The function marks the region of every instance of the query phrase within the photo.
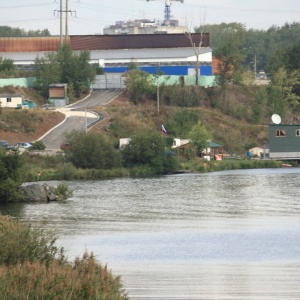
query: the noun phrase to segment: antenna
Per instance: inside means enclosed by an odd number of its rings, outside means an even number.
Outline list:
[[[281,122],[281,117],[277,114],[273,114],[271,118],[273,123],[276,124],[280,124]]]
[[[184,3],[184,0],[165,0],[164,20],[163,24],[164,26],[168,26],[170,25],[170,21],[172,16],[171,15],[171,2],[179,2]],[[147,2],[152,1],[156,1],[154,0],[146,0]]]

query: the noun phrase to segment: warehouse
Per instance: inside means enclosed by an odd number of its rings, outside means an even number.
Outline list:
[[[169,75],[195,75],[195,65],[198,58],[200,69],[200,75],[208,76],[212,76],[212,51],[209,45],[209,34],[195,34],[190,35],[195,45],[201,44],[201,47],[192,47],[189,39],[186,34],[161,34],[107,35],[69,36],[68,42],[70,43],[74,51],[89,50],[91,54],[91,63],[97,64],[104,69],[106,73],[122,73],[127,71],[128,64],[133,62],[143,70],[151,74],[162,73]],[[42,58],[47,53],[55,52],[58,48],[60,43],[60,37],[22,37],[18,38],[0,38],[0,57],[12,59],[17,66],[21,68],[29,68],[37,57]]]

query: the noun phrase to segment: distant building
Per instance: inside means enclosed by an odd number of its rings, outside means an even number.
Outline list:
[[[3,108],[15,108],[22,107],[22,102],[23,100],[22,95],[18,94],[0,94],[0,106]]]
[[[116,21],[115,25],[111,25],[103,30],[104,35],[108,35],[131,34],[173,34],[184,33],[188,31],[188,28],[185,26],[179,26],[178,20],[170,20],[170,26],[165,26],[160,23],[155,21],[151,21],[147,19],[138,19],[140,20],[126,21],[128,22],[122,21]]]
[[[284,160],[295,160],[300,159],[300,124],[269,124],[269,156],[271,159]]]
[[[69,41],[74,51],[89,50],[91,57],[90,63],[98,65],[104,69],[105,73],[121,74],[128,71],[128,63],[135,62],[140,69],[151,74],[156,74],[160,72],[166,75],[194,75],[197,58],[188,37],[184,34],[164,34],[142,34],[108,35],[89,35],[69,36]],[[59,48],[60,37],[38,38],[39,37],[28,38],[21,38],[0,38],[0,56],[6,59],[12,59],[18,67],[30,67],[34,62],[37,57],[43,58],[46,54],[55,52]],[[199,50],[200,76],[212,76],[212,50],[209,46],[209,33],[203,35],[196,33],[191,34],[193,42],[196,46],[202,41],[202,46]]]
[[[49,96],[48,101],[54,105],[55,107],[59,107],[64,106],[68,103],[67,90],[67,84],[51,84],[49,87]]]

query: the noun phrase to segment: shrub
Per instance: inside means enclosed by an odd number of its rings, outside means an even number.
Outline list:
[[[66,199],[72,196],[73,195],[73,191],[69,189],[68,185],[64,184],[65,183],[60,183],[55,189],[55,194],[57,194],[58,195],[60,199]]]
[[[140,167],[142,166],[144,170],[150,169],[153,174],[165,174],[173,172],[177,165],[175,160],[174,155],[168,155],[165,150],[165,143],[159,132],[154,131],[150,130],[143,130],[133,137],[131,139],[130,143],[125,146],[122,151],[124,166],[130,168],[139,166]]]
[[[15,151],[6,152],[0,147],[0,203],[3,202],[13,201],[19,199],[20,195],[18,190],[22,183],[21,169],[23,164],[22,157]]]
[[[67,143],[72,146],[65,151],[66,158],[77,167],[80,168],[108,169],[121,166],[121,160],[120,153],[115,150],[110,142],[102,135],[98,133],[90,132],[87,133],[83,131],[72,131],[67,137]]]
[[[46,148],[46,147],[42,141],[36,141],[32,143],[32,147],[28,148],[31,150],[45,150]]]
[[[65,262],[64,252],[63,248],[59,248],[55,246],[56,239],[54,233],[50,231],[46,231],[42,229],[32,229],[30,225],[24,225],[19,221],[8,216],[0,216],[0,265],[8,265],[21,264],[27,261],[33,262],[36,261],[40,263],[48,263],[54,260],[54,259],[60,262]]]
[[[26,299],[51,299],[82,300],[80,299],[122,300],[129,299],[123,289],[120,277],[113,276],[110,270],[95,261],[93,254],[85,253],[82,258],[76,258],[73,264],[66,261],[63,252],[63,248],[57,248],[54,244],[56,240],[53,234],[39,229],[34,229],[29,225],[26,226],[17,220],[7,216],[0,216],[0,298],[5,300]]]

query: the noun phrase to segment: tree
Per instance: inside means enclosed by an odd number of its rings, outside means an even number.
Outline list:
[[[93,66],[89,64],[90,58],[90,52],[86,51],[82,51],[78,54],[73,53],[73,51],[70,45],[67,44],[60,47],[56,53],[47,54],[44,58],[36,58],[34,68],[34,72],[36,79],[36,86],[46,98],[48,95],[49,84],[58,83],[68,83],[74,91],[76,96],[80,97],[82,93],[90,89],[90,87],[96,76],[96,70]]]
[[[218,67],[218,73],[217,82],[221,89],[221,98],[225,96],[226,87],[228,83],[234,81],[238,82],[240,81],[239,77],[243,70],[242,62],[244,61],[243,46],[245,29],[240,27],[233,28],[228,32],[227,37],[223,44],[214,51],[214,56],[219,60]]]
[[[167,129],[169,133],[175,136],[184,138],[188,136],[189,133],[195,124],[196,125],[200,120],[200,113],[194,110],[185,109],[181,109],[174,112],[169,119],[165,122],[166,129]]]
[[[205,127],[200,120],[198,123],[194,125],[188,135],[188,136],[191,140],[193,145],[195,146],[197,153],[197,155],[200,155],[204,149],[208,147],[208,141],[210,137]]]
[[[40,30],[29,30],[28,32],[23,29],[18,28],[14,28],[7,26],[0,26],[0,36],[3,37],[29,37],[46,36],[50,36],[50,33],[48,29]]]
[[[22,177],[21,173],[22,163],[22,159],[17,151],[12,151],[8,152],[0,148],[0,203],[3,202],[14,201],[19,200],[21,196],[19,192],[19,189],[22,183]]]
[[[3,57],[0,57],[0,72],[5,72],[12,71],[16,70],[16,68],[12,59],[3,59]]]
[[[65,151],[67,160],[73,163],[76,167],[83,168],[108,169],[121,166],[121,160],[120,153],[115,150],[110,142],[106,139],[100,134],[92,132],[78,131],[73,131],[66,136],[66,143],[71,146]]]
[[[252,108],[252,119],[255,124],[259,124],[263,115],[263,109],[265,106],[265,99],[267,99],[267,95],[266,88],[264,87],[259,87],[258,91],[257,91],[255,100],[254,104]]]
[[[148,95],[152,93],[154,87],[152,79],[150,74],[139,69],[134,69],[129,71],[126,75],[126,86],[129,94],[130,100],[131,101],[135,104],[137,104],[144,101]]]
[[[61,67],[56,59],[56,55],[54,54],[48,54],[45,58],[41,58],[37,57],[35,60],[34,69],[34,75],[36,79],[35,84],[36,87],[44,97],[48,98],[49,85],[55,83],[59,83],[61,80]]]
[[[201,53],[201,50],[203,46],[203,42],[206,37],[207,37],[207,33],[201,30],[199,40],[197,41],[195,41],[195,39],[191,33],[192,32],[187,32],[185,33],[194,52],[196,60],[195,65],[195,83],[197,87],[199,84],[200,69],[200,61],[199,61]]]
[[[138,133],[138,134],[131,138],[131,142],[122,149],[122,154],[124,166],[129,168],[137,166],[142,166],[150,168],[154,174],[164,174],[171,173],[175,170],[177,166],[175,158],[170,154],[166,153],[165,148],[165,143],[159,132],[153,131],[148,129]]]

